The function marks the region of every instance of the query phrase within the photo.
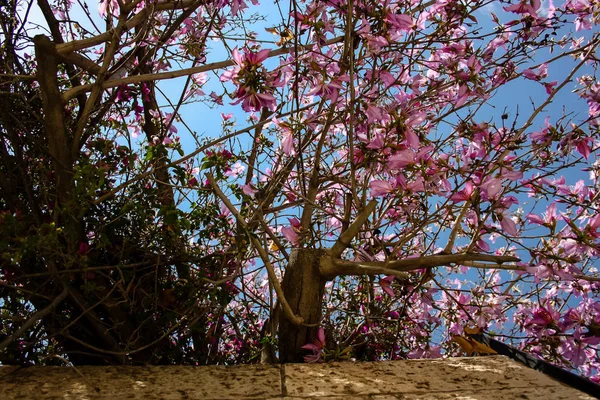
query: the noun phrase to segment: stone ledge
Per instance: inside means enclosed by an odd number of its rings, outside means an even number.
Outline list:
[[[410,360],[385,362],[309,364],[221,366],[191,367],[181,366],[117,367],[38,367],[24,368],[8,366],[0,367],[0,399],[10,400],[25,399],[201,399],[313,399],[317,398],[346,399],[420,399],[424,400],[443,399],[540,399],[591,399],[593,398],[573,388],[565,386],[541,373],[530,369],[503,356],[456,358],[433,360]]]

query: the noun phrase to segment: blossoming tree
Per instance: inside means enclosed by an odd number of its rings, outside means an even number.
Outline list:
[[[600,232],[597,150],[599,143],[600,84],[597,80],[600,3],[591,0],[551,1],[427,1],[306,0],[249,2],[238,0],[104,0],[99,5],[84,2],[11,0],[2,10],[0,163],[0,251],[1,361],[27,363],[233,363],[262,361],[314,361],[353,357],[362,360],[431,357],[492,351],[471,336],[481,332],[512,343],[528,352],[597,379],[600,332],[599,276],[596,269]]]

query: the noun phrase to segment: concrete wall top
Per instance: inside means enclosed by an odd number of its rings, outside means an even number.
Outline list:
[[[515,399],[593,399],[574,388],[565,386],[543,374],[528,368],[503,356],[490,356],[431,360],[411,360],[367,363],[349,363],[266,365],[216,366],[197,367],[179,366],[119,367],[36,367],[25,368],[10,366],[0,367],[0,400],[28,399],[201,399],[315,399],[424,399],[502,400]]]

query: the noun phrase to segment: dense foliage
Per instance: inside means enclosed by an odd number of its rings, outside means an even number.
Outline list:
[[[510,342],[539,357],[599,380],[600,278],[595,264],[600,250],[600,196],[596,155],[600,141],[600,84],[597,80],[600,4],[595,0],[523,1],[295,0],[251,0],[105,0],[97,4],[64,0],[3,0],[0,16],[3,37],[0,52],[0,359],[1,363],[166,364],[245,363],[263,361],[316,361],[349,358],[368,360],[429,357],[490,352],[470,335],[480,332]]]

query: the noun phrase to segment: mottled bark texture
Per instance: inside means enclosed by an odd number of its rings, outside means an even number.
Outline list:
[[[291,253],[288,266],[283,279],[283,290],[286,298],[294,314],[303,318],[306,325],[296,326],[284,316],[280,317],[279,338],[279,354],[281,363],[302,362],[307,352],[302,346],[313,342],[317,336],[318,328],[321,318],[322,302],[326,280],[322,276],[319,269],[320,260],[325,254],[325,250],[319,249],[294,249]]]

